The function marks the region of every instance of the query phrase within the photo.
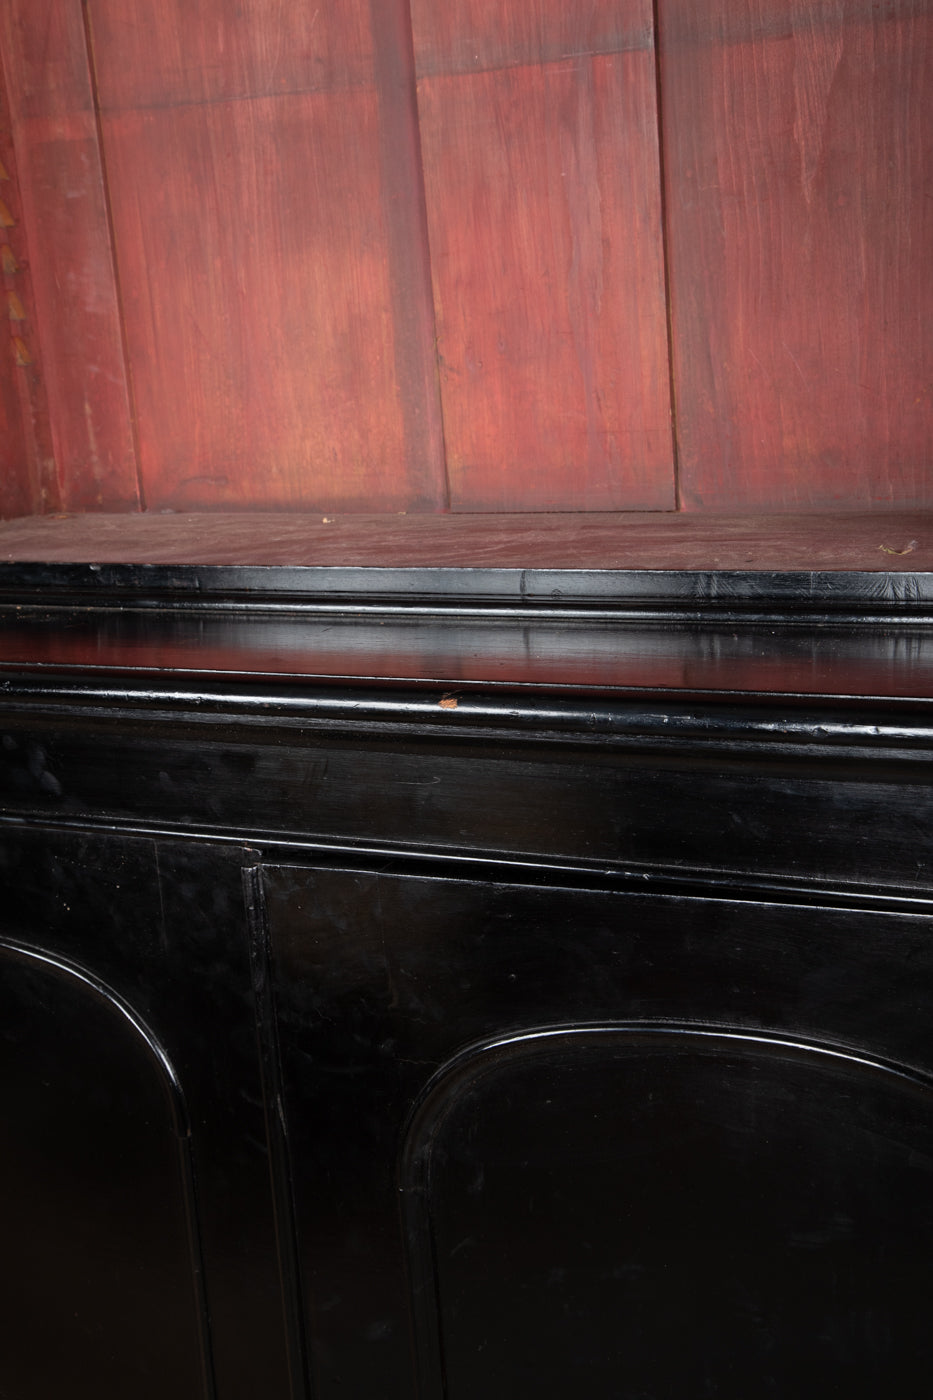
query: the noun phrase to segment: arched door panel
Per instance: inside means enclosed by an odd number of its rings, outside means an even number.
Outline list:
[[[743,1400],[750,1396],[925,1396],[933,1351],[929,1314],[933,1249],[933,1085],[851,1055],[764,1038],[671,1027],[605,1027],[573,1032],[545,1032],[479,1047],[440,1075],[409,1132],[403,1178],[415,1288],[423,1400],[509,1400],[521,1394],[556,1400],[575,1392],[596,1400],[664,1400],[671,1396]]]
[[[59,1395],[91,1400],[120,1395],[140,1400],[195,1400],[210,1394],[206,1317],[199,1289],[200,1267],[184,1101],[173,1070],[157,1041],[129,1007],[90,974],[53,956],[8,945],[0,947],[0,1208],[3,1247],[3,1393],[12,1400]]]
[[[922,903],[908,911],[730,898],[729,885],[678,895],[611,884],[502,879],[502,866],[464,876],[281,865],[264,871],[285,1114],[282,1151],[290,1161],[315,1400],[370,1394],[388,1400],[507,1400],[585,1395],[591,1400],[747,1400],[751,1395],[811,1400],[925,1395],[933,1354],[928,1324],[933,1288],[933,1042],[927,1010],[933,1001],[933,925]]]

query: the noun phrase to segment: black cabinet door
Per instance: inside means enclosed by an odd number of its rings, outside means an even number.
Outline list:
[[[855,1396],[925,1396],[933,1355],[933,1078],[933,923],[927,913],[717,898],[372,871],[278,866],[264,871],[284,1108],[281,1130],[296,1211],[297,1249],[314,1395],[467,1400],[584,1394],[592,1400]]]
[[[3,1353],[1,1391],[13,1400],[66,1395],[96,1400],[284,1397],[289,1391],[280,1278],[272,1209],[247,910],[241,875],[247,853],[207,845],[64,831],[8,829],[0,838],[0,1126]]]

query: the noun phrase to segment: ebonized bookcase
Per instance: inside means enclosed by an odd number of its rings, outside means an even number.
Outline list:
[[[4,1098],[1,1394],[20,1400],[552,1400],[926,1398],[933,1356],[933,984],[931,822],[933,238],[933,4],[922,0],[459,0],[2,0],[0,21],[0,550],[0,1013]]]
[[[135,517],[11,522],[0,531],[0,840],[4,1086],[4,1384],[10,1395],[426,1400],[564,1397],[924,1396],[929,1383],[933,1215],[933,872],[930,861],[933,538],[930,519],[862,516],[826,521],[400,521]]]

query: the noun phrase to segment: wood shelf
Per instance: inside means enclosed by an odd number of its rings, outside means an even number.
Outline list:
[[[736,571],[913,573],[933,571],[933,513],[897,513],[818,515],[705,516],[672,513],[488,515],[438,515],[186,514],[164,513],[21,518],[0,525],[0,561],[53,563],[326,567],[476,568],[588,570]]]

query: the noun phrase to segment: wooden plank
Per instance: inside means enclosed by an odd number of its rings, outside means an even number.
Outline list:
[[[557,5],[540,3],[519,16],[517,7],[474,1],[441,20],[425,3],[414,6],[414,36],[451,506],[463,510],[595,510],[669,508],[674,504],[653,53],[649,5],[642,0],[625,5],[624,52],[587,53],[584,46],[595,38],[578,14],[576,29]],[[478,71],[460,72],[462,41],[476,19]],[[607,45],[612,37],[607,7],[597,7],[596,39]],[[538,62],[534,46],[549,56],[553,42],[573,56],[559,61]],[[445,44],[450,72],[442,72]]]
[[[461,77],[423,79],[419,88],[451,501],[456,510],[671,508],[673,489],[657,157],[652,126],[653,74],[648,53],[577,59],[567,65],[515,67]]]
[[[4,338],[0,355],[0,518],[12,518],[31,514],[35,508],[35,502],[18,390],[15,377],[18,369],[12,341]]]
[[[272,5],[173,7],[174,24],[142,0],[93,0],[93,30],[111,200],[137,406],[141,462],[147,502],[153,507],[438,509],[446,498],[423,202],[420,192],[410,38],[396,0],[379,5],[375,31],[367,0],[316,10]]]
[[[436,334],[410,16],[408,0],[370,0],[375,58],[375,78],[379,109],[380,154],[396,376],[409,465],[420,464],[425,504],[446,508],[449,503],[444,436],[437,357]]]
[[[379,163],[379,104],[373,90],[341,95],[315,94],[105,114],[105,138],[138,412],[138,430],[146,497],[151,507],[242,506],[403,509],[423,504],[436,487],[428,463],[409,461],[395,372],[392,308]]]
[[[42,508],[43,482],[56,504],[58,497],[44,386],[39,369],[35,317],[25,244],[5,82],[0,79],[0,288],[2,292],[0,315],[5,315],[8,333],[0,336],[0,517],[8,518],[27,515]]]
[[[679,453],[684,504],[691,509],[791,509],[929,505],[933,500],[933,280],[929,275],[933,220],[929,183],[933,159],[933,8],[916,0],[818,0],[669,0],[660,8],[663,104]]]
[[[90,72],[80,0],[12,0],[0,9],[0,34],[11,109],[12,130],[19,170],[24,226],[35,305],[35,339],[45,387],[58,486],[47,468],[40,473],[41,507],[91,510],[133,508],[139,505],[134,444],[117,293]]]

